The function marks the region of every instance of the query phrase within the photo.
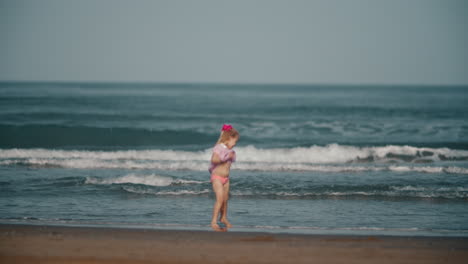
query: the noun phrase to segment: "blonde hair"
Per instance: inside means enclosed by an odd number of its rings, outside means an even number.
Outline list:
[[[230,130],[221,131],[220,137],[219,138],[216,144],[225,143],[231,138],[239,138],[240,134],[239,133],[235,128],[231,128]]]

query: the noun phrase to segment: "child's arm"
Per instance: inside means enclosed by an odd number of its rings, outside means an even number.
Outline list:
[[[217,153],[213,153],[211,159],[211,163],[216,164],[218,164],[223,163],[223,162]]]

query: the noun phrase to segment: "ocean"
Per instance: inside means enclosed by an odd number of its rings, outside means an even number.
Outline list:
[[[468,87],[416,86],[384,86],[185,84],[101,83],[41,83],[1,82],[0,87],[0,223],[11,224],[93,226],[194,230],[209,230],[214,198],[208,171],[210,155],[223,123],[232,124],[241,134],[236,148],[237,158],[231,169],[231,188],[228,215],[235,231],[256,231],[278,233],[449,236],[468,236]]]

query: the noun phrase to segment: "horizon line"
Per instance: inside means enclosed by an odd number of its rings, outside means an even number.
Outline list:
[[[286,82],[282,83],[264,82],[208,82],[169,81],[119,81],[101,80],[97,81],[87,80],[0,80],[0,84],[11,83],[34,84],[119,84],[126,85],[124,84],[145,85],[178,85],[197,86],[202,85],[217,86],[215,85],[224,86],[234,85],[241,86],[296,86],[300,87],[315,86],[334,86],[351,87],[360,86],[389,87],[393,86],[418,87],[468,87],[468,84],[449,84],[409,83],[338,83],[322,83],[318,82],[314,83],[300,83]]]

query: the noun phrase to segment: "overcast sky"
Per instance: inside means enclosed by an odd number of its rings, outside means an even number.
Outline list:
[[[0,80],[55,81],[172,82],[352,84],[457,84],[468,85],[468,1],[434,0],[331,0],[315,1],[231,0],[162,1],[110,0],[9,0],[0,0]]]

